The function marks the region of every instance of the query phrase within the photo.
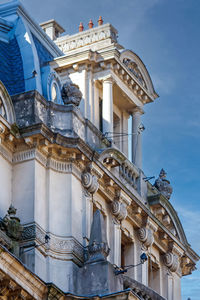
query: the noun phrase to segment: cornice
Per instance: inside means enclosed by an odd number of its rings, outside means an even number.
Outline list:
[[[47,288],[44,282],[38,277],[30,271],[13,255],[7,250],[4,246],[0,245],[0,270],[2,271],[14,281],[25,291],[35,299],[36,299],[40,300],[44,298],[47,292]]]
[[[79,243],[77,239],[73,237],[61,236],[56,235],[50,232],[47,232],[40,227],[37,223],[27,224],[23,225],[24,229],[23,234],[22,232],[23,241],[21,242],[21,246],[27,248],[35,240],[37,244],[42,244],[42,246],[37,248],[44,256],[50,256],[57,259],[66,260],[72,260],[80,266],[83,264],[84,258],[84,248],[81,243]],[[43,244],[45,239],[46,233],[51,238],[47,244]]]

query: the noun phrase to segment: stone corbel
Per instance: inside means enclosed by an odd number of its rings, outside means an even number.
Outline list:
[[[153,231],[149,228],[143,227],[138,229],[138,238],[140,242],[142,242],[143,245],[148,248],[148,247],[152,245],[154,241]]]
[[[111,210],[112,214],[116,217],[118,221],[120,221],[124,220],[127,216],[127,210],[125,204],[118,201],[119,200],[114,200],[111,204]]]
[[[188,257],[184,256],[181,259],[181,270],[182,274],[181,275],[183,276],[191,274],[193,270],[194,271],[196,269],[195,265]]]
[[[183,256],[184,252],[178,245],[173,242],[169,243],[169,249],[168,253],[164,254],[163,259],[164,264],[168,267],[171,272],[175,272],[179,269],[180,263],[179,263],[182,256]]]
[[[90,193],[93,194],[98,190],[99,186],[98,180],[96,176],[91,174],[92,173],[86,172],[85,171],[82,175],[82,184],[85,189]]]
[[[83,172],[81,177],[83,186],[90,194],[94,194],[98,190],[99,186],[98,179],[99,179],[103,176],[103,172],[98,167],[93,164],[95,163],[89,163],[86,167],[85,171]]]
[[[127,215],[127,205],[128,207],[131,203],[131,199],[121,190],[118,190],[118,188],[115,192],[115,196],[114,200],[111,204],[111,211],[114,216],[115,216],[118,221],[122,221],[122,220],[126,219]]]
[[[154,242],[154,232],[156,232],[158,228],[158,225],[152,220],[148,217],[147,217],[144,223],[144,226],[139,229],[138,232],[138,238],[141,243],[142,241],[143,246],[147,248],[151,246]]]
[[[171,272],[176,272],[178,270],[179,264],[179,260],[178,255],[171,253],[173,252],[169,252],[163,255],[163,261],[165,265],[165,266],[169,268]]]

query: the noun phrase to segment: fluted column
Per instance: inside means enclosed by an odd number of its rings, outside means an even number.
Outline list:
[[[103,107],[102,111],[103,123],[103,133],[109,132],[113,132],[113,80],[111,76],[109,77],[108,77],[103,80]]]
[[[141,133],[142,131],[140,127],[141,123],[141,115],[143,114],[143,110],[140,108],[136,108],[132,113],[132,161],[137,167],[142,168],[142,142],[141,137],[142,139]]]

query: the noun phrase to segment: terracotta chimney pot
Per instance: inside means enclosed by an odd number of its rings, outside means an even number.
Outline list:
[[[99,16],[98,22],[98,26],[104,25],[103,24],[103,20],[101,16]]]
[[[79,27],[79,32],[82,32],[84,29],[83,23],[81,21]]]
[[[93,24],[94,25],[91,19],[88,24],[89,28],[89,29],[93,28]]]

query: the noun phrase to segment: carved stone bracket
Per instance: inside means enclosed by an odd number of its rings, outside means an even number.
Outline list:
[[[176,272],[178,270],[179,264],[179,259],[177,255],[170,252],[169,252],[163,255],[163,261],[166,267],[167,266],[170,270],[172,272]]]
[[[86,167],[85,171],[82,174],[81,178],[82,180],[82,184],[85,189],[88,193],[93,194],[98,190],[99,186],[98,179],[100,179],[101,178],[103,174],[101,170],[93,163],[89,163]]]
[[[115,216],[118,221],[120,221],[124,220],[127,216],[127,205],[128,207],[131,203],[131,199],[121,190],[117,189],[115,191],[115,196],[114,200],[111,204],[111,211],[114,216]]]
[[[154,232],[156,232],[158,228],[158,227],[155,222],[148,217],[147,217],[143,223],[145,225],[139,229],[138,232],[138,236],[139,240],[143,243],[144,246],[148,248],[148,247],[152,245],[154,241]]]
[[[88,172],[84,172],[82,175],[82,184],[83,186],[89,193],[93,194],[98,190],[99,186],[98,180],[96,176],[91,174]]]
[[[121,221],[124,220],[127,216],[127,210],[125,204],[120,202],[116,200],[114,200],[111,204],[111,211],[114,216],[119,220],[117,221]]]
[[[143,227],[138,230],[138,237],[139,241],[143,243],[144,246],[148,248],[148,247],[152,245],[154,241],[153,231],[149,228]]]

